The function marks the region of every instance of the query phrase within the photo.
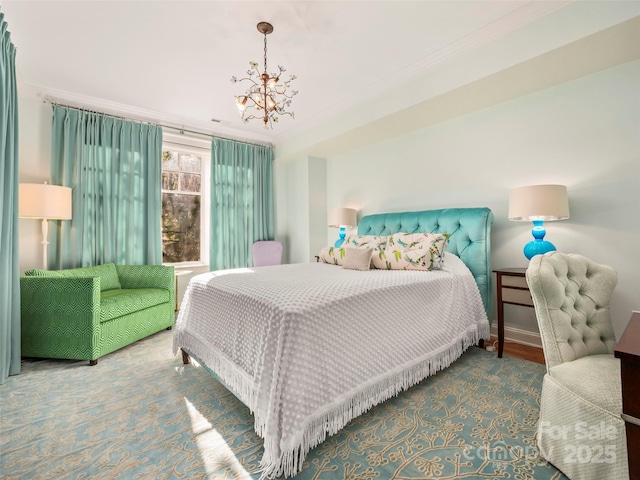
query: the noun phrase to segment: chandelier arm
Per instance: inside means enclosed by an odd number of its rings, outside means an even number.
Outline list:
[[[249,106],[245,107],[245,111],[250,108],[258,108],[258,104],[257,103],[254,99],[250,97],[246,97],[249,102],[250,100],[251,104]]]
[[[256,82],[253,78],[249,77],[245,77],[247,78],[238,79],[236,83],[238,83],[242,82],[246,80],[250,81],[254,86],[258,86],[261,85],[260,83]]]

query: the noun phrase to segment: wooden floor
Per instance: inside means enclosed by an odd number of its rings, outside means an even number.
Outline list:
[[[504,344],[503,355],[505,354],[514,357],[520,358],[542,364],[545,364],[543,350],[540,348],[519,344],[505,340]],[[496,350],[497,353],[497,338],[492,335],[489,344],[495,344]]]

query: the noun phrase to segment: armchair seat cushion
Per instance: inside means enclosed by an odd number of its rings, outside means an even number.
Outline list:
[[[101,292],[100,309],[100,322],[104,322],[158,305],[172,301],[172,296],[171,291],[151,288],[144,288],[140,289],[124,289],[110,290]]]
[[[573,361],[560,364],[549,369],[549,375],[555,382],[567,389],[582,399],[618,417],[622,411],[621,379],[620,370],[620,361],[611,354],[601,354],[582,357]]]

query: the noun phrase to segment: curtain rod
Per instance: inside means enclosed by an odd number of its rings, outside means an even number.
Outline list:
[[[208,133],[195,131],[178,127],[171,126],[160,124],[158,126],[178,131],[180,134],[184,134],[185,132],[193,134],[205,136],[211,138],[217,138],[236,141],[247,144],[257,146],[270,147],[274,146],[270,143],[260,143],[247,141],[229,137],[225,137],[217,134]]]
[[[51,98],[44,98],[42,103],[48,103],[52,105],[84,111],[112,117],[119,119],[152,125],[177,131],[183,135],[187,132],[188,133],[205,136],[211,138],[221,138],[221,139],[237,141],[251,145],[267,147],[273,148],[273,144],[269,143],[251,142],[230,137],[226,137],[221,135],[198,131],[162,124],[134,118],[121,116],[114,114],[88,108],[65,104],[63,104]]]

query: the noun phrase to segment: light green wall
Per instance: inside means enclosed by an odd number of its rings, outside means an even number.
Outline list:
[[[302,263],[314,261],[314,257],[324,245],[325,241],[327,225],[327,173],[326,160],[321,158],[306,156],[293,161],[285,162],[276,162],[275,168],[276,184],[276,238],[282,240],[286,247],[284,257],[286,263]]]
[[[619,284],[614,293],[612,312],[616,334],[621,335],[633,309],[640,310],[640,89],[640,61],[635,61],[507,102],[428,128],[380,142],[372,137],[370,146],[327,158],[327,189],[330,206],[352,206],[360,209],[359,216],[373,213],[464,206],[487,206],[493,210],[492,261],[494,267],[524,267],[527,263],[521,249],[530,238],[530,224],[507,221],[508,190],[521,186],[546,183],[566,184],[568,188],[571,216],[567,221],[547,223],[547,237],[560,251],[579,253],[615,267],[619,274]],[[507,326],[537,332],[533,311],[519,307],[507,310]],[[335,232],[329,230],[326,237],[329,243]]]
[[[51,106],[33,97],[19,96],[18,100],[19,118],[19,183],[42,183],[50,180],[51,134]],[[21,273],[30,268],[42,268],[42,245],[41,221],[30,219],[19,219],[19,264]]]

